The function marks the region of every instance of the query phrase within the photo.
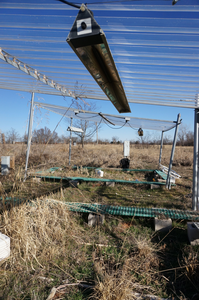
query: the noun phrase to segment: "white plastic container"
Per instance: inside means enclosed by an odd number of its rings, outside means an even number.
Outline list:
[[[96,170],[96,174],[100,177],[103,177],[104,172],[101,170]]]
[[[10,163],[10,156],[2,156],[1,159],[1,174],[3,175],[7,175],[9,173]]]
[[[124,153],[124,157],[129,157],[130,155],[130,141],[124,141],[123,148]]]
[[[0,234],[0,261],[10,256],[10,238],[7,236],[1,233]]]

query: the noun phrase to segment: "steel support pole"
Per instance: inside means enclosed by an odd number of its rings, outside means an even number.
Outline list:
[[[161,138],[161,143],[160,150],[159,161],[159,165],[161,163],[162,153],[163,143],[163,139],[164,131],[162,131]]]
[[[173,144],[171,154],[169,167],[167,177],[166,186],[167,190],[169,187],[169,189],[171,188],[170,179],[170,174],[172,166],[174,155],[175,149],[177,138],[178,128],[180,124],[180,119],[181,115],[179,113],[178,115],[176,125],[174,136]]]
[[[198,141],[199,127],[199,110],[197,109],[195,109],[194,122],[194,144],[193,163],[193,185],[192,204],[192,209],[196,211],[197,210],[198,210],[198,183],[199,177],[198,179],[199,174],[198,165],[198,152],[199,144],[198,146],[199,139]]]
[[[69,148],[69,166],[71,162],[71,152],[72,138],[72,131],[70,131],[70,135]],[[71,118],[71,121],[70,126],[72,127],[73,118]]]
[[[26,158],[25,172],[24,177],[24,181],[26,180],[27,174],[28,163],[30,150],[32,135],[33,118],[34,110],[34,93],[32,93],[31,103],[30,108],[29,125],[28,130],[28,139],[27,143]]]
[[[96,121],[96,142],[98,146],[98,123]]]

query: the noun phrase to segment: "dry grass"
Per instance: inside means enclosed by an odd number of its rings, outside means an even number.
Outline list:
[[[76,201],[91,202],[104,201],[105,191],[99,186],[102,197],[97,194],[94,186],[78,189],[68,188],[52,194],[51,197],[58,201],[47,201],[44,197],[34,200],[34,204],[24,203],[17,207],[4,207],[1,214],[0,231],[11,238],[11,256],[0,263],[0,300],[29,299],[34,300],[47,299],[51,289],[66,282],[70,284],[85,281],[95,287],[88,295],[75,288],[68,287],[60,299],[70,299],[82,300],[90,298],[104,300],[134,299],[134,292],[145,294],[152,293],[162,296],[176,294],[180,297],[186,290],[193,296],[198,293],[197,288],[199,271],[198,266],[198,250],[193,251],[190,257],[186,252],[190,250],[185,241],[181,242],[179,234],[170,240],[170,235],[164,239],[158,236],[154,237],[149,221],[119,219],[110,217],[102,227],[90,228],[85,221],[76,214],[68,213],[63,201]],[[72,146],[72,165],[102,167],[119,167],[119,162],[123,157],[123,145],[85,145],[84,150],[79,146]],[[39,197],[42,187],[40,183],[36,185],[28,181],[23,183],[23,172],[25,164],[25,145],[0,145],[0,155],[15,155],[16,169],[7,176],[0,177],[2,183],[0,187],[2,197],[9,196],[5,188],[8,181],[12,189],[12,193],[18,193],[18,198],[26,188],[35,189],[34,198]],[[29,171],[33,172],[57,166],[64,167],[66,174],[74,174],[72,169],[68,167],[68,145],[33,145],[31,149]],[[173,202],[172,195],[181,202],[188,202],[185,196],[187,185],[190,190],[191,186],[193,147],[177,147],[174,160],[174,169],[183,176],[173,193],[163,191],[160,195],[155,191],[153,196],[161,197],[161,205],[164,201]],[[159,146],[153,146],[131,145],[131,161],[130,168],[153,169],[157,168],[159,156]],[[145,196],[143,188],[125,186],[110,190],[108,197],[116,201],[121,195],[130,206],[136,198],[137,203],[152,201],[147,190]],[[162,164],[168,165],[170,157],[171,146],[164,146]],[[162,276],[161,269],[172,269],[172,271],[164,273],[166,279]],[[80,168],[79,172],[87,177],[86,171]],[[176,248],[174,254],[172,251],[174,243]],[[179,281],[183,277],[183,286]],[[92,188],[95,194],[91,196]],[[52,299],[59,299],[57,295]],[[189,291],[194,287],[194,291]]]
[[[101,167],[106,167],[110,166],[115,167],[119,167],[119,162],[123,157],[123,144],[108,144],[106,145],[86,144],[83,150],[80,145],[72,146],[72,152],[71,163],[75,165],[81,165]],[[67,144],[55,145],[32,145],[30,155],[30,165],[35,167],[46,167],[46,165],[58,165],[58,164],[66,166],[68,165],[68,157],[69,145]],[[158,166],[160,146],[156,145],[131,145],[130,152],[130,168],[144,168],[146,165],[156,167]],[[0,145],[0,150],[1,156],[6,155],[15,155],[17,164],[25,165],[25,156],[26,146],[22,144],[14,145]],[[178,147],[177,145],[174,158],[174,165],[181,166],[188,166],[192,165],[193,159],[193,147]],[[168,165],[169,163],[172,145],[163,145],[162,164]]]
[[[40,290],[38,277],[48,274],[49,267],[63,258],[63,264],[67,264],[67,254],[71,244],[71,234],[74,230],[75,225],[73,220],[69,216],[68,212],[64,208],[62,203],[50,204],[46,202],[36,201],[32,206],[24,204],[22,206],[13,208],[10,210],[5,210],[1,216],[1,222],[0,231],[11,238],[11,255],[9,259],[4,262],[1,262],[1,272],[0,289],[3,293],[3,299],[20,299],[24,293],[30,294],[29,285],[34,285],[36,280],[39,286],[36,289]]]
[[[61,201],[47,201],[38,200],[31,204],[24,204],[19,207],[13,207],[10,211],[6,210],[2,213],[0,231],[11,238],[11,254],[9,258],[0,263],[0,295],[1,299],[46,299],[50,289],[53,285],[60,286],[66,279],[70,283],[85,280],[87,276],[95,282],[95,290],[91,297],[94,299],[132,299],[132,291],[153,291],[148,280],[147,285],[140,284],[135,273],[132,274],[132,266],[137,275],[142,270],[151,279],[150,268],[155,265],[152,261],[152,256],[156,254],[150,241],[134,238],[134,234],[128,230],[128,239],[122,234],[115,239],[110,240],[101,228],[94,230],[86,225],[82,226],[66,209],[64,205]],[[117,248],[111,246],[103,246],[115,242],[119,238],[122,242],[121,247]],[[98,243],[103,243],[101,248],[97,247]],[[94,246],[87,246],[87,243]]]
[[[107,256],[101,254],[100,258],[94,258],[94,266],[97,280],[97,284],[92,298],[103,300],[107,299],[110,300],[120,300],[137,299],[134,293],[154,292],[153,283],[156,282],[156,289],[160,289],[160,285],[157,280],[158,276],[153,274],[153,270],[159,266],[159,260],[157,253],[158,248],[156,244],[152,244],[149,238],[140,235],[136,238],[134,234],[130,234],[130,227],[129,227],[122,244],[119,254],[116,258],[111,255],[107,258]]]

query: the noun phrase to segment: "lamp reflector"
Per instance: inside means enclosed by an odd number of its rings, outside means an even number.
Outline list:
[[[86,10],[80,10],[78,14],[70,32],[67,38],[68,43],[79,58],[95,80],[103,91],[111,101],[118,111],[121,113],[131,112],[122,84],[109,47],[104,33],[100,27],[95,20],[92,14],[84,4],[83,6]]]
[[[77,132],[81,133],[85,132],[80,128],[78,128],[70,126],[67,128],[67,131]]]

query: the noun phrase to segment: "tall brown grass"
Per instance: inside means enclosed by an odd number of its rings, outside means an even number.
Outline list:
[[[142,238],[136,238],[132,232],[128,231],[128,239],[121,234],[123,241],[118,257],[115,246],[108,246],[110,238],[104,234],[103,229],[98,228],[94,229],[84,225],[68,212],[63,202],[44,199],[38,200],[33,203],[25,203],[21,206],[6,210],[2,213],[0,231],[10,237],[11,241],[11,254],[9,258],[0,262],[0,296],[3,299],[32,299],[37,300],[42,299],[46,299],[53,285],[58,286],[62,284],[67,278],[67,282],[78,282],[79,278],[85,278],[84,273],[80,277],[76,270],[88,268],[88,273],[93,274],[92,278],[95,282],[95,288],[91,298],[95,299],[107,299],[111,300],[128,299],[132,299],[132,292],[155,291],[150,285],[153,277],[151,274],[151,268],[158,265],[158,258],[155,252],[155,248],[150,241]],[[142,274],[143,270],[148,278],[148,280],[138,280],[137,274]],[[107,250],[110,249],[110,258],[107,260]],[[102,243],[101,249],[97,246],[99,242]],[[90,264],[90,257],[92,257],[93,265]]]
[[[119,162],[123,157],[123,144],[110,144],[104,145],[90,144],[86,144],[83,150],[80,145],[72,146],[71,165],[82,165],[102,167],[106,167],[110,166],[115,167],[119,167]],[[69,145],[67,144],[53,144],[49,145],[32,145],[30,153],[30,166],[34,166],[34,168],[49,165],[68,165]],[[159,145],[138,145],[131,145],[130,150],[130,168],[144,168],[146,165],[158,167],[160,147]],[[177,146],[174,155],[174,165],[181,166],[191,166],[193,162],[193,147],[187,147]],[[26,145],[0,145],[0,152],[1,156],[6,155],[16,155],[16,164],[25,165],[25,159]],[[172,146],[170,145],[164,145],[162,155],[162,164],[169,165]]]
[[[44,198],[36,200],[32,203],[24,203],[17,207],[4,208],[1,214],[0,231],[11,238],[11,254],[9,258],[0,262],[0,299],[10,300],[19,299],[28,299],[35,300],[46,299],[52,287],[62,285],[67,279],[69,283],[77,283],[81,280],[94,282],[94,288],[93,299],[108,300],[133,299],[132,292],[161,294],[166,289],[159,276],[158,269],[160,264],[159,249],[156,244],[151,242],[151,235],[143,229],[143,234],[137,234],[133,226],[129,226],[127,231],[121,230],[116,226],[112,226],[113,218],[100,228],[89,228],[82,218],[78,218],[78,214],[73,214],[68,212],[63,202],[61,192],[53,196],[59,201],[51,201]],[[123,145],[85,145],[84,149],[77,145],[72,147],[72,165],[104,167],[118,167],[120,159],[123,158]],[[34,171],[56,166],[68,166],[68,145],[32,145],[29,164],[29,171]],[[141,145],[131,145],[130,168],[157,168],[159,159],[159,146],[153,146],[145,147]],[[8,179],[20,189],[22,182],[25,163],[25,145],[0,145],[0,155],[15,155],[16,166],[14,174],[10,173]],[[190,172],[193,154],[193,147],[177,147],[174,159],[174,164],[180,174]],[[163,164],[168,165],[172,146],[164,146],[162,160]],[[196,260],[194,256],[183,262],[187,264],[191,261],[191,265],[187,265],[187,275],[194,273],[198,270],[193,267]],[[90,201],[88,194],[84,198],[84,191],[80,190],[85,201]],[[5,180],[0,177],[3,187]],[[76,191],[70,191],[72,195]],[[74,294],[72,299],[76,299]]]

